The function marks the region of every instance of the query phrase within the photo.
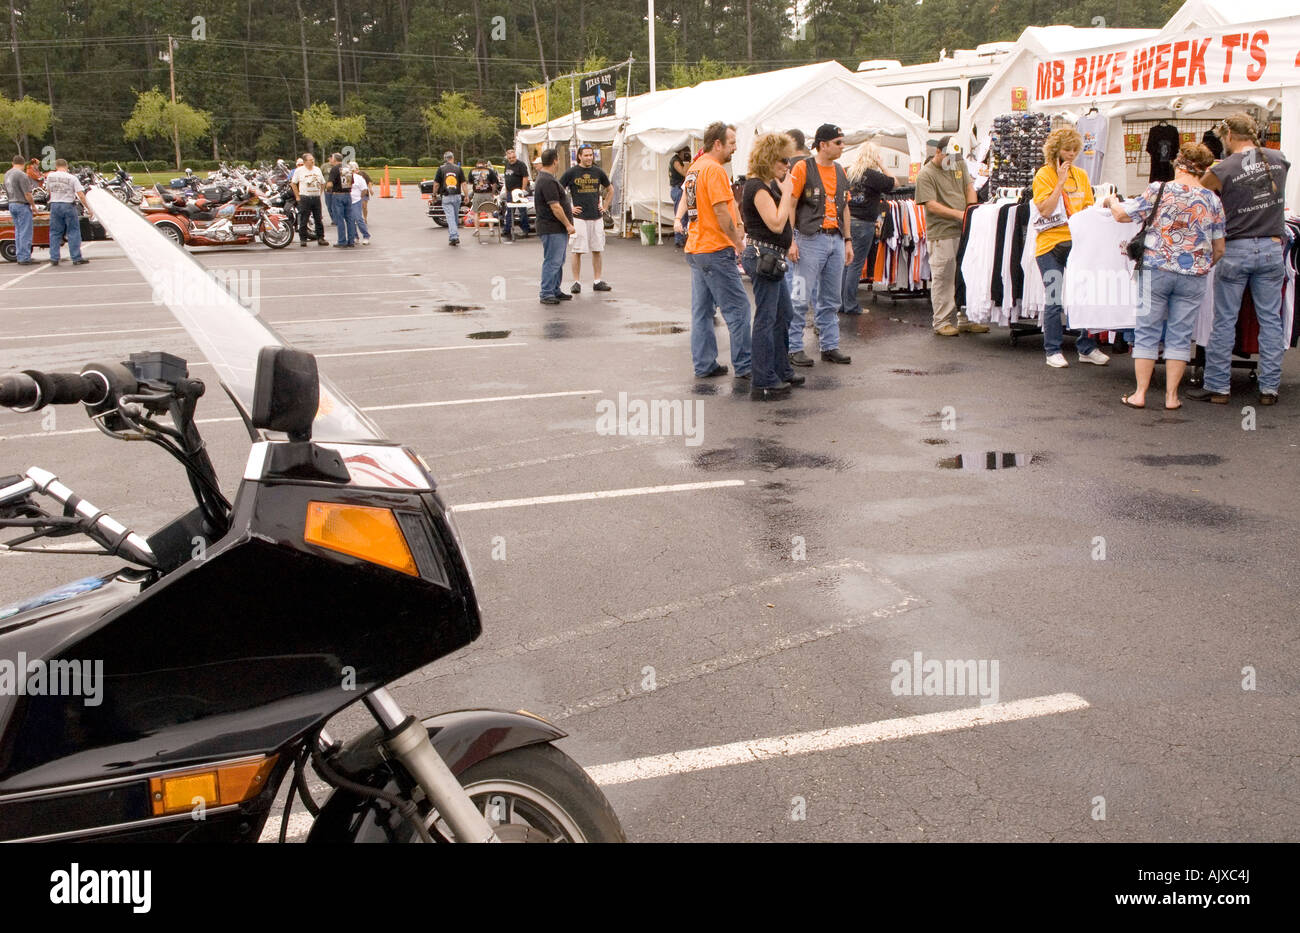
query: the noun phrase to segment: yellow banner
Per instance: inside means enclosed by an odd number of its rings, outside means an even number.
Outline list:
[[[520,96],[520,124],[527,126],[534,126],[547,122],[547,92],[545,86],[541,86],[522,92]]]

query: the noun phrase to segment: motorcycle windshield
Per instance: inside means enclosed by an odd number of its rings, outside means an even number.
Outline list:
[[[147,220],[104,189],[94,188],[85,193],[96,217],[152,287],[155,300],[167,306],[217,372],[247,422],[252,409],[257,359],[261,347],[290,345],[272,326],[238,301],[185,250],[179,249]],[[320,402],[313,428],[313,440],[331,442],[386,440],[383,431],[322,373],[320,377]]]

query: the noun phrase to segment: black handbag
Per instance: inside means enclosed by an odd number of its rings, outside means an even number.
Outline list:
[[[1155,219],[1162,197],[1166,182],[1162,181],[1159,187],[1156,199],[1150,212],[1137,233],[1128,242],[1125,247],[1126,254],[1131,261],[1140,265],[1145,253],[1145,239],[1151,223]]]

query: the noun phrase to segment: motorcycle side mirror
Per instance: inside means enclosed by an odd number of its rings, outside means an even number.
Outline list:
[[[291,442],[310,441],[313,423],[319,407],[319,380],[317,363],[313,354],[288,347],[266,346],[259,351],[251,416],[254,429],[286,432]]]

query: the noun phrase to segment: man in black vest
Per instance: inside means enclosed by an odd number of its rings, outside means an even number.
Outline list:
[[[789,250],[793,312],[789,334],[790,360],[794,366],[814,366],[813,360],[803,351],[805,321],[810,302],[815,302],[815,320],[819,332],[822,361],[849,364],[852,358],[839,350],[838,310],[846,261],[852,261],[851,220],[847,206],[849,186],[844,170],[835,160],[843,151],[843,133],[836,125],[824,124],[816,132],[814,143],[815,155],[792,166],[793,195],[797,199],[794,243]]]

